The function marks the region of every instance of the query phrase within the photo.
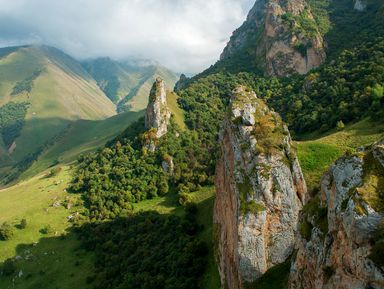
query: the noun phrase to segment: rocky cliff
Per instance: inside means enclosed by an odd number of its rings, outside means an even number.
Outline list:
[[[368,148],[360,149],[357,153],[344,156],[335,163],[323,177],[321,183],[321,193],[304,207],[300,226],[301,236],[298,237],[296,248],[297,252],[296,257],[292,265],[289,289],[324,289],[328,288],[351,289],[360,289],[364,288],[375,289],[384,288],[384,228],[383,224],[384,212],[384,140]]]
[[[309,5],[303,0],[257,0],[255,5],[251,10],[244,24],[234,32],[229,42],[221,55],[221,60],[228,59],[240,54],[249,54],[250,60],[256,63],[257,66],[268,75],[284,76],[296,73],[304,74],[323,63],[325,59],[325,43],[312,14]]]
[[[218,246],[218,261],[222,287],[231,289],[244,288],[244,283],[254,281],[270,268],[287,260],[293,252],[299,212],[306,197],[306,185],[295,153],[291,146],[291,140],[288,130],[277,113],[270,111],[263,101],[257,98],[256,94],[243,87],[240,87],[233,92],[229,113],[225,120],[220,134],[221,150],[221,157],[217,164],[216,181],[216,189],[217,193],[214,210],[214,221]]]
[[[157,78],[150,92],[148,105],[146,110],[145,121],[145,125],[146,129],[154,129],[157,139],[167,133],[167,127],[170,121],[171,113],[167,105],[166,92],[165,85],[163,79]]]

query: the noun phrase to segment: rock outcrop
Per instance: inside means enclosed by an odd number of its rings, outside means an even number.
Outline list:
[[[291,144],[291,138],[288,130],[277,113],[270,111],[263,101],[257,98],[256,94],[243,87],[234,90],[230,106],[230,112],[225,120],[220,134],[221,150],[221,157],[217,164],[216,179],[216,189],[217,193],[214,210],[214,222],[218,247],[218,261],[222,287],[232,289],[242,288],[246,282],[251,282],[257,279],[270,268],[287,260],[292,254],[294,249],[299,212],[306,197],[306,185],[296,156]]]
[[[166,92],[165,85],[163,79],[157,78],[155,83],[154,83],[149,96],[149,102],[146,110],[145,121],[145,125],[146,129],[154,129],[157,139],[167,133],[167,128],[171,117],[171,113],[167,105]]]
[[[268,75],[285,76],[295,73],[304,74],[323,63],[326,57],[325,50],[325,43],[312,14],[309,5],[303,0],[257,0],[255,5],[251,10],[244,24],[234,32],[229,42],[221,55],[221,60],[230,58],[239,54],[250,53],[251,61],[256,63],[256,65]]]
[[[322,178],[320,195],[305,206],[301,218],[300,230],[302,236],[298,237],[296,248],[297,252],[296,257],[292,265],[289,287],[291,289],[361,289],[365,288],[374,289],[384,288],[384,228],[383,224],[384,216],[384,140],[368,148],[360,149],[357,153],[344,156],[337,161]]]
[[[186,76],[185,74],[181,74],[179,79],[176,83],[174,89],[175,92],[177,92],[183,89],[187,86],[188,82],[191,79],[187,77]]]
[[[368,3],[364,0],[355,0],[354,3],[354,9],[361,12],[366,10],[367,4]]]

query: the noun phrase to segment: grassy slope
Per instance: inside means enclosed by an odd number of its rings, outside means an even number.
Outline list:
[[[322,175],[335,160],[341,156],[348,150],[357,148],[361,146],[370,144],[384,137],[384,124],[381,122],[373,122],[366,119],[357,123],[346,126],[343,131],[334,131],[324,136],[322,136],[316,133],[305,137],[305,140],[296,142],[299,160],[307,183],[310,190],[318,186]]]
[[[67,216],[79,209],[74,207],[68,211],[64,206],[56,207],[51,206],[56,201],[63,201],[66,197],[76,202],[77,196],[70,195],[64,191],[70,179],[70,170],[66,167],[56,176],[48,179],[42,175],[37,176],[14,186],[0,191],[0,223],[6,221],[16,226],[22,218],[26,218],[28,223],[25,229],[15,229],[15,236],[9,241],[0,241],[0,263],[10,257],[21,256],[21,260],[17,262],[17,272],[22,271],[23,276],[12,281],[12,277],[0,276],[0,288],[40,288],[51,289],[59,288],[63,289],[86,288],[86,276],[93,270],[92,255],[79,250],[80,243],[73,234],[66,234],[70,224],[67,220]],[[55,230],[51,234],[45,235],[39,232],[44,227],[49,225]],[[24,257],[31,255],[29,261]]]
[[[177,102],[178,96],[176,93],[172,92],[167,92],[167,103],[170,110],[174,116],[175,121],[178,126],[183,130],[184,130],[187,128],[185,124],[185,119],[184,112],[179,106]]]
[[[75,289],[86,288],[86,277],[90,275],[93,269],[93,255],[78,249],[80,244],[74,234],[67,234],[70,224],[67,220],[67,216],[76,211],[76,206],[69,211],[62,206],[56,208],[51,206],[56,200],[62,201],[69,197],[73,202],[79,201],[78,196],[68,194],[64,189],[68,186],[71,176],[71,171],[70,167],[66,167],[55,177],[47,178],[42,174],[9,188],[0,191],[0,224],[5,221],[17,226],[22,218],[27,218],[28,225],[26,229],[15,229],[15,236],[9,241],[0,241],[0,263],[9,258],[22,255],[23,259],[16,263],[18,271],[22,270],[23,274],[22,278],[17,278],[13,287],[11,277],[0,276],[0,288],[67,288]],[[214,187],[206,187],[197,192],[193,193],[193,201],[197,203],[199,210],[199,223],[205,228],[200,235],[201,240],[207,242],[210,248],[208,268],[202,279],[202,288],[211,289],[220,289],[219,277],[213,254],[212,219],[214,196]],[[155,210],[163,214],[175,214],[180,216],[184,215],[184,210],[178,203],[178,196],[173,192],[165,196],[135,204],[135,211],[142,211]],[[38,231],[46,225],[52,226],[56,232],[49,235],[44,235]],[[33,255],[32,261],[24,258],[28,253]],[[36,241],[37,245],[33,246]]]
[[[132,112],[126,112],[101,121],[80,120],[73,123],[65,134],[51,147],[32,165],[30,169],[25,172],[22,176],[24,179],[32,176],[44,170],[54,164],[58,162],[63,164],[67,164],[75,160],[80,154],[89,152],[101,147],[108,141],[120,133],[133,122],[143,115],[143,112],[134,113]]]
[[[115,114],[115,107],[105,96],[97,86],[95,82],[88,78],[86,79],[79,71],[79,67],[62,57],[56,61],[48,48],[29,47],[19,49],[0,60],[0,105],[10,101],[26,101],[31,103],[26,118],[26,124],[22,130],[21,135],[16,141],[17,148],[12,156],[16,161],[22,160],[26,155],[35,151],[54,136],[58,135],[67,125],[71,121],[78,119],[102,119]],[[16,82],[21,81],[28,77],[39,68],[44,68],[41,74],[34,82],[33,88],[30,94],[23,93],[15,96],[11,96],[12,89]]]

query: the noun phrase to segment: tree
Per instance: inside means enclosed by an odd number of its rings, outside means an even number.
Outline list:
[[[0,228],[0,240],[2,240],[6,241],[12,238],[14,233],[12,226],[8,223],[4,222]]]

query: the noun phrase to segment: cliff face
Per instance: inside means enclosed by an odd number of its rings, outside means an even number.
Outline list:
[[[325,59],[325,46],[324,41],[318,29],[310,8],[304,0],[258,0],[250,12],[244,24],[234,32],[229,42],[221,55],[221,60],[233,57],[237,54],[250,53],[251,61],[257,62],[257,64],[267,75],[284,76],[296,73],[304,74],[323,63]]]
[[[384,141],[375,144],[372,148],[361,149],[357,154],[341,157],[322,178],[320,196],[305,206],[301,219],[301,230],[303,236],[299,236],[297,242],[297,255],[292,265],[289,289],[323,289],[328,288],[353,289],[364,288],[375,289],[384,288],[384,228],[383,224],[384,212]]]
[[[154,83],[149,96],[149,102],[146,110],[145,121],[145,125],[146,129],[155,129],[156,137],[159,138],[167,133],[167,127],[170,121],[171,113],[167,105],[166,92],[165,85],[162,79],[157,78],[155,83]]]
[[[285,261],[293,253],[299,211],[306,196],[306,185],[296,156],[291,146],[291,139],[287,128],[282,122],[278,114],[270,111],[263,101],[257,98],[254,92],[247,91],[245,87],[239,87],[233,94],[229,114],[224,122],[220,136],[221,148],[221,158],[218,162],[216,176],[216,189],[217,193],[214,210],[214,223],[217,229],[218,254],[219,268],[223,288],[243,288],[244,282],[252,282],[258,278],[270,268]]]

